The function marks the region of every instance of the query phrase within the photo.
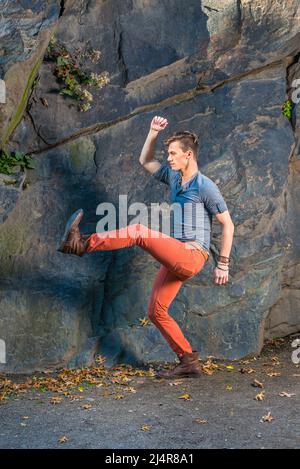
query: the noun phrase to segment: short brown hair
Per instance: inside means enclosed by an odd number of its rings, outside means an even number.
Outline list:
[[[169,146],[171,142],[178,141],[180,142],[181,149],[185,152],[189,150],[190,149],[192,150],[196,159],[197,159],[199,144],[199,140],[197,135],[196,134],[189,131],[176,131],[178,132],[174,132],[171,136],[164,140],[164,145]]]

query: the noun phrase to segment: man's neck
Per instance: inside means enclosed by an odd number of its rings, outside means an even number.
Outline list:
[[[184,170],[180,170],[182,181],[186,181],[188,180],[195,174],[199,171],[198,165],[194,165]]]

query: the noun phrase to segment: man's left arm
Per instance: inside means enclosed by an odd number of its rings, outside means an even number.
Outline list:
[[[233,240],[234,226],[226,203],[217,185],[212,180],[206,179],[205,183],[202,187],[202,197],[206,207],[210,214],[216,217],[218,221],[223,225],[220,251],[220,256],[229,257]],[[214,282],[219,285],[225,284],[228,280],[229,274],[228,269],[228,265],[222,265],[220,260],[214,270]]]
[[[222,225],[222,230],[220,252],[220,256],[224,256],[229,258],[233,241],[234,229],[234,225],[231,218],[230,214],[228,210],[227,210],[222,213],[216,213],[215,216]],[[219,285],[224,284],[228,281],[229,271],[221,269],[228,269],[228,266],[222,265],[218,263],[219,267],[215,267],[214,272],[214,282]]]

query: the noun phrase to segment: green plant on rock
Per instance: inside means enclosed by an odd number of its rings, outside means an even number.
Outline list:
[[[19,151],[11,152],[3,148],[0,152],[0,173],[9,175],[13,173],[14,169],[19,166],[24,172],[25,169],[34,169],[33,156],[29,154],[25,154]]]
[[[105,71],[100,74],[82,70],[82,61],[88,59],[94,63],[98,62],[101,57],[101,52],[93,49],[83,52],[78,48],[73,55],[61,44],[57,40],[54,36],[52,36],[47,49],[45,59],[56,62],[54,73],[58,80],[64,84],[64,87],[60,90],[60,94],[71,97],[77,101],[79,110],[85,112],[91,108],[91,104],[93,100],[93,94],[87,89],[93,87],[102,88],[110,82],[109,73]]]
[[[288,118],[290,121],[292,118],[292,114],[293,104],[291,100],[292,99],[289,99],[285,101],[282,106],[282,114]]]

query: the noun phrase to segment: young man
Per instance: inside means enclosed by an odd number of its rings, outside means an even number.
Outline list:
[[[156,376],[160,378],[169,378],[181,376],[192,377],[199,377],[202,373],[198,352],[192,348],[176,322],[168,313],[168,309],[184,282],[202,270],[209,257],[209,250],[212,218],[214,214],[222,226],[221,254],[218,258],[218,264],[214,271],[214,282],[220,286],[228,281],[229,265],[229,256],[232,244],[234,228],[227,206],[216,184],[199,170],[197,161],[198,137],[189,131],[177,132],[165,141],[168,148],[168,165],[153,159],[158,133],[168,125],[167,119],[155,115],[151,122],[150,129],[142,150],[139,160],[143,167],[157,179],[170,186],[172,202],[182,209],[178,216],[178,210],[173,213],[174,218],[170,236],[151,229],[139,223],[130,225],[110,232],[96,233],[89,235],[82,235],[78,227],[83,215],[82,209],[75,212],[68,220],[59,250],[64,253],[72,253],[80,256],[95,251],[114,250],[137,245],[152,255],[161,265],[154,282],[148,306],[149,318],[159,330],[179,359],[179,364],[172,370],[159,371]]]

